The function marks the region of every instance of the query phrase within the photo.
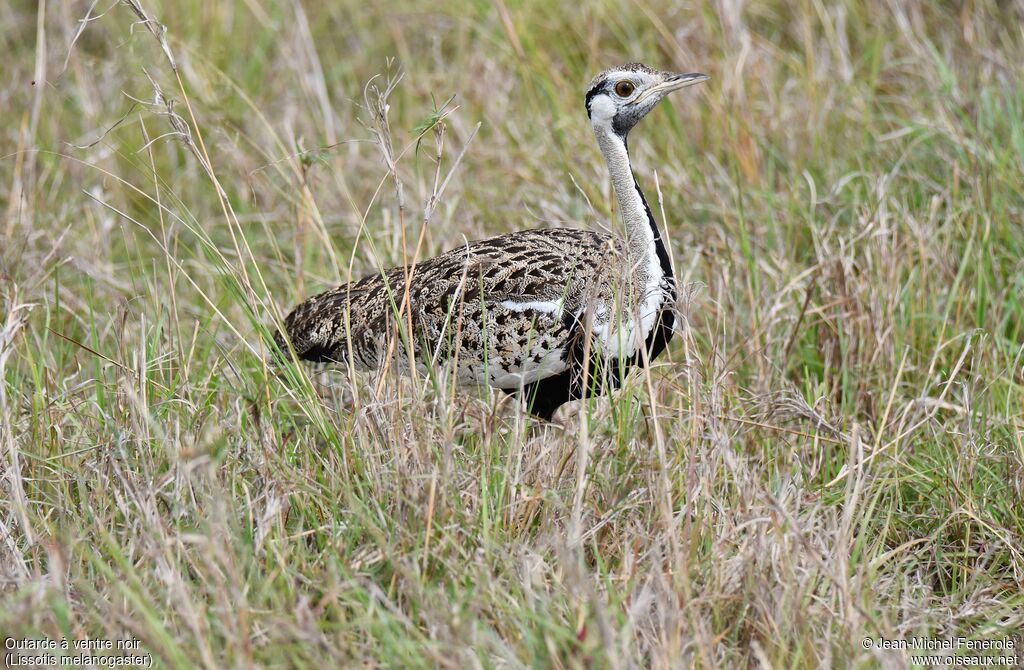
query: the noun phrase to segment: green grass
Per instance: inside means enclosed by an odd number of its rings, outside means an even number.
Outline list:
[[[75,40],[89,3],[15,1],[0,6],[0,306],[0,637],[137,639],[158,667],[904,667],[910,654],[861,647],[864,637],[1001,638],[1024,630],[1024,88],[1024,8],[1013,2],[611,2],[305,3],[270,0],[146,2],[141,8],[166,28],[167,52],[129,7],[100,4]],[[320,288],[402,261],[415,246],[429,208],[421,258],[493,233],[543,225],[604,226],[615,220],[607,177],[582,106],[584,86],[597,71],[635,58],[659,67],[708,72],[713,80],[665,101],[630,137],[638,179],[667,227],[678,277],[694,287],[684,307],[687,327],[649,375],[635,374],[620,393],[563,410],[559,426],[539,425],[498,395],[453,387],[445,371],[416,379],[268,368],[265,340],[283,310]],[[384,124],[370,117],[379,90],[398,75]],[[383,137],[394,147],[396,173],[381,159]]]

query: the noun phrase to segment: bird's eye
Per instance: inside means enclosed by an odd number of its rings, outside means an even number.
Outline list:
[[[625,98],[630,96],[635,91],[635,86],[631,81],[623,80],[617,83],[614,88],[615,93],[620,97]]]

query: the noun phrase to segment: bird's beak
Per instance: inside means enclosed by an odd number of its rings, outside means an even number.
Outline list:
[[[669,93],[682,88],[706,81],[711,77],[701,73],[691,72],[693,73],[680,73],[668,74],[664,81],[651,87],[635,99],[632,103],[634,105],[652,97],[660,98]]]

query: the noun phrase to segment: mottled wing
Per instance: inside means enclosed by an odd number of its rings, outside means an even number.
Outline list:
[[[567,351],[585,300],[600,279],[600,267],[613,251],[609,237],[588,231],[554,229],[526,231],[482,240],[419,263],[413,274],[409,303],[416,339],[414,352],[420,368],[432,360],[453,361],[461,382],[488,384],[502,388],[514,388],[564,371]],[[297,307],[286,319],[286,330],[299,357],[316,362],[353,362],[357,367],[372,368],[379,364],[395,331],[396,317],[404,295],[406,268],[394,268],[317,295]],[[404,361],[403,351],[395,352]]]

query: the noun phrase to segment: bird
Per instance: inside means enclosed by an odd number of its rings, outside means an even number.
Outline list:
[[[627,142],[628,133],[669,93],[710,79],[705,73],[660,71],[636,62],[598,73],[587,87],[584,103],[599,149],[606,163],[623,227],[612,234],[583,229],[547,228],[521,230],[471,242],[415,264],[385,269],[310,297],[293,308],[274,337],[278,354],[319,365],[334,365],[362,371],[380,369],[396,361],[404,371],[428,372],[434,365],[451,364],[459,384],[492,387],[524,400],[528,412],[548,422],[563,404],[618,388],[631,368],[645,366],[665,350],[674,333],[677,284],[664,238],[633,172]]]

